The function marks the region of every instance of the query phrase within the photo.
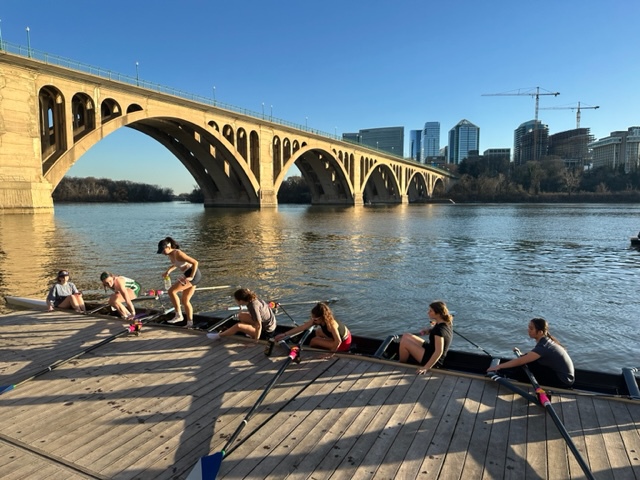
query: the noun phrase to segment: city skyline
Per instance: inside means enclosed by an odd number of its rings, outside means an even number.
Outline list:
[[[355,1],[346,4],[331,0],[303,4],[286,0],[275,6],[252,0],[239,5],[187,0],[179,5],[161,0],[152,7],[115,0],[100,8],[100,15],[88,10],[85,2],[65,0],[56,3],[55,22],[41,12],[41,2],[9,0],[0,5],[0,31],[1,39],[85,63],[224,102],[332,134],[393,126],[404,126],[404,152],[407,157],[410,131],[420,129],[430,120],[441,124],[440,146],[449,144],[443,136],[463,118],[481,128],[479,150],[513,147],[514,130],[534,117],[534,97],[486,97],[482,95],[537,88],[560,92],[559,97],[541,97],[538,119],[549,127],[550,134],[575,129],[576,112],[568,107],[578,105],[600,105],[600,109],[582,111],[581,123],[598,139],[639,124],[636,106],[640,104],[640,92],[634,85],[640,66],[628,49],[640,39],[634,21],[640,5],[629,3],[622,17],[615,5],[593,0],[576,3],[538,2],[535,7],[498,0],[489,6],[469,0],[453,4],[428,4],[404,0],[392,4]],[[83,155],[67,175],[139,180],[175,189],[176,194],[191,190],[195,183],[186,170],[163,146],[131,129],[119,129]],[[429,32],[422,31],[420,18],[430,17]],[[431,52],[430,60],[415,55],[416,49]],[[543,110],[564,105],[564,110]]]

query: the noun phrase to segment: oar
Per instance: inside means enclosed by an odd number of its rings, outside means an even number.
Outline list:
[[[109,306],[109,304],[101,304],[101,305],[87,312],[88,316],[89,315],[93,314]]]
[[[128,326],[123,330],[93,345],[88,347],[73,355],[65,359],[57,361],[33,375],[13,385],[0,386],[0,394],[6,393],[27,382],[53,370],[62,365],[104,345],[114,340],[119,337],[131,332],[135,331],[135,325]],[[173,310],[172,308],[165,311],[146,316],[146,314],[142,314],[140,319],[142,324],[146,323]]]
[[[242,422],[231,436],[220,452],[200,458],[198,462],[187,476],[187,480],[201,480],[203,479],[212,480],[216,478],[220,468],[222,460],[226,456],[226,452],[238,436],[267,395],[270,390],[291,362],[295,361],[299,363],[300,359],[300,350],[302,345],[310,333],[314,330],[315,326],[313,326],[307,330],[298,345],[291,347],[287,358],[260,396],[255,404],[247,414]]]
[[[595,480],[595,478],[581,455],[562,422],[558,416],[545,392],[540,386],[536,379],[526,364],[525,363],[522,367],[527,375],[538,397],[539,402],[543,405],[551,417],[573,454],[587,478],[591,480]],[[514,352],[518,358],[522,355],[518,348],[514,348]]]
[[[458,335],[469,343],[482,351],[487,355],[491,357],[492,357],[492,355],[484,349],[454,329],[452,329],[454,333]]]
[[[216,290],[222,289],[235,288],[231,285],[218,285],[220,286],[200,287],[196,286],[195,290],[197,291]]]
[[[505,378],[492,371],[493,372],[487,372],[486,376],[509,389],[515,393],[520,395],[527,400],[537,405],[539,400],[528,392],[513,384]],[[491,367],[495,366],[500,363],[500,359],[494,358],[491,362]]]
[[[229,315],[231,316],[226,317],[220,321],[215,324],[211,327],[207,329],[207,332],[212,332],[214,331],[223,325],[228,321],[236,317],[236,314]]]
[[[330,304],[339,301],[339,298],[335,297],[325,300],[319,300],[298,302],[288,303],[282,303],[275,301],[270,301],[268,302],[271,308],[274,309],[279,307],[288,306],[302,305],[322,303]],[[228,310],[246,310],[246,306],[234,306],[226,308]]]

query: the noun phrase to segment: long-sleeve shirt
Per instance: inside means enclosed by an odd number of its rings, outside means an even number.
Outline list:
[[[79,292],[74,283],[70,282],[65,283],[67,284],[56,283],[52,286],[47,297],[47,303],[52,302],[56,302],[56,300],[61,300],[68,296]]]

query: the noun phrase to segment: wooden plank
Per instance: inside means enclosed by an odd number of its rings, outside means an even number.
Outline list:
[[[484,471],[484,464],[487,457],[487,451],[490,439],[492,421],[498,396],[498,390],[493,384],[493,382],[485,382],[474,423],[469,443],[468,452],[461,470],[460,478],[478,479],[482,478]]]
[[[190,406],[190,414],[185,418],[185,426],[175,425],[179,432],[164,446],[155,445],[155,449],[145,454],[137,464],[140,468],[144,467],[144,476],[163,477],[163,472],[173,471],[177,474],[190,470],[200,457],[220,450],[227,439],[236,429],[263,391],[260,387],[264,387],[270,381],[278,366],[268,363],[270,370],[264,370],[263,355],[255,370],[247,370],[242,376],[242,382],[238,384],[236,394],[220,396],[220,388],[213,388],[207,393],[198,393]],[[261,415],[269,415],[269,408],[275,405],[284,405],[308,382],[312,381],[316,372],[311,368],[296,368],[283,374],[282,385],[274,387],[269,394],[264,404],[257,410],[254,418],[259,426]],[[255,371],[262,373],[260,380],[256,382]],[[167,434],[167,428],[160,428],[157,433]]]
[[[548,474],[546,439],[547,437],[547,414],[546,410],[533,404],[528,404],[528,410],[526,436],[526,452],[525,473],[524,478],[547,478]],[[554,428],[553,421],[551,427]]]
[[[341,462],[336,468],[336,472],[329,478],[371,478],[380,464],[380,460],[385,456],[398,433],[402,424],[410,412],[410,405],[417,401],[419,392],[423,390],[425,382],[411,371],[392,372],[391,375],[397,377],[397,383],[382,402],[377,412],[363,430],[362,434],[352,433],[355,441],[349,451],[345,453]],[[405,409],[400,407],[406,402],[410,402]],[[389,388],[386,384],[385,388]]]
[[[348,390],[350,386],[367,370],[368,365],[364,363],[340,360],[335,364],[330,366],[329,370],[309,384],[307,388],[298,396],[294,402],[275,417],[266,425],[254,430],[252,434],[248,436],[245,442],[237,446],[237,452],[233,449],[229,455],[235,458],[235,466],[228,471],[232,476],[241,477],[255,475],[259,472],[264,478],[268,478],[279,468],[291,468],[297,457],[292,451],[300,442],[300,431],[305,428],[305,424],[313,424],[314,420],[309,420],[308,416],[313,416],[315,411],[331,409],[328,402],[337,402],[340,394]],[[237,459],[240,452],[249,452],[244,458]],[[279,465],[284,462],[284,466]]]
[[[200,447],[194,444],[194,435],[203,435],[210,441],[213,430],[203,428],[216,422],[209,408],[222,402],[227,388],[243,389],[253,381],[249,374],[255,370],[253,366],[244,375],[230,376],[241,383],[229,384],[223,375],[219,377],[222,388],[217,388],[216,382],[196,381],[173,385],[171,391],[166,393],[154,406],[156,413],[147,425],[133,425],[128,428],[123,444],[115,447],[97,445],[95,450],[85,458],[89,460],[103,449],[103,458],[96,458],[93,465],[111,478],[119,472],[113,469],[113,463],[121,459],[135,464],[140,468],[158,461],[158,457],[153,455],[154,452],[171,465],[176,465],[182,462],[196,463]],[[258,359],[262,359],[262,349],[253,349],[253,353]],[[241,392],[232,395],[245,401],[246,393]],[[209,374],[203,372],[202,379],[209,378]]]
[[[493,418],[490,423],[491,427],[482,479],[486,479],[505,478],[511,469],[510,464],[511,460],[507,457],[510,455],[509,435],[511,423],[512,412],[516,406],[526,404],[524,399],[496,383],[494,386],[498,391]]]
[[[440,417],[432,439],[426,452],[424,461],[422,462],[421,471],[425,471],[429,475],[439,475],[441,471],[455,428],[462,410],[463,403],[462,399],[467,396],[472,380],[462,377],[457,380],[442,416]]]
[[[609,402],[604,400],[594,399],[593,403],[605,447],[614,478],[629,478],[629,473],[632,473],[631,464],[621,435]]]
[[[437,371],[431,371],[429,376],[425,378],[427,382],[421,408],[410,416],[419,426],[407,451],[405,458],[397,473],[398,478],[416,478],[419,474],[423,475],[427,473],[421,466],[430,445],[435,435],[436,429],[450,399],[458,378],[443,374]]]
[[[608,402],[614,416],[614,420],[623,441],[626,454],[630,464],[630,471],[628,475],[629,478],[640,478],[640,429],[638,424],[634,422],[630,412],[632,410],[640,410],[640,404],[636,405],[626,404],[619,402]]]
[[[606,447],[602,435],[598,434],[601,430],[596,416],[594,404],[594,397],[587,397],[577,396],[576,399],[582,430],[585,434],[584,439],[587,455],[583,455],[583,457],[598,480],[610,479],[614,478],[606,451]],[[571,476],[581,475],[582,471],[576,460],[575,460],[571,454],[570,461]]]
[[[336,442],[345,434],[350,431],[351,425],[366,405],[373,397],[375,393],[384,383],[384,377],[378,373],[384,368],[379,364],[368,364],[363,361],[356,371],[361,374],[352,377],[338,378],[336,388],[316,409],[307,416],[298,430],[288,437],[289,444],[294,446],[289,452],[288,456],[271,472],[267,478],[280,479],[297,479],[307,478],[311,472],[315,472],[319,465],[333,452]],[[329,382],[335,372],[328,372],[320,378]],[[233,469],[225,470],[223,464],[223,471],[232,473]],[[326,466],[325,471],[330,469]]]
[[[378,478],[396,478],[397,472],[405,459],[405,454],[415,437],[418,427],[418,421],[416,421],[416,404],[425,399],[424,391],[429,382],[423,380],[412,372],[406,372],[412,380],[410,387],[398,406],[394,415],[387,424],[385,435],[377,442],[378,446],[370,451],[367,456],[376,458],[379,465],[372,475]],[[355,473],[357,477],[368,478],[372,476],[361,470]],[[421,420],[424,415],[418,415]],[[373,459],[370,464],[375,465]]]
[[[454,429],[442,467],[439,478],[446,479],[457,479],[461,477],[467,458],[470,453],[471,441],[481,405],[481,401],[485,387],[487,382],[479,379],[471,381],[466,397],[458,400],[463,402],[461,411]],[[484,446],[486,449],[486,442]]]
[[[322,437],[319,443],[325,444],[326,453],[321,453],[316,449],[306,452],[306,458],[301,462],[300,467],[310,463],[314,478],[328,478],[346,456],[354,444],[365,431],[373,416],[377,414],[385,400],[392,392],[399,380],[399,376],[392,376],[389,371],[385,374],[373,379],[363,390],[362,395],[355,400],[349,407],[341,402],[347,399],[346,395],[337,405],[339,409],[342,404],[346,409],[345,415],[336,418],[333,425]],[[298,478],[298,474],[302,469],[301,467],[298,472],[291,477]]]

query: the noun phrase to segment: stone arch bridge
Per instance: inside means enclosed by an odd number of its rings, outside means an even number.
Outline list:
[[[204,193],[205,206],[277,207],[277,192],[289,169],[295,164],[310,187],[313,204],[407,203],[425,201],[437,191],[447,191],[454,177],[447,172],[318,133],[305,128],[290,126],[258,116],[240,113],[220,106],[214,101],[207,104],[146,88],[136,79],[124,81],[72,69],[0,50],[0,211],[7,213],[51,211],[53,207],[51,194],[69,169],[92,146],[119,128],[128,127],[148,135],[169,149],[191,174]]]

